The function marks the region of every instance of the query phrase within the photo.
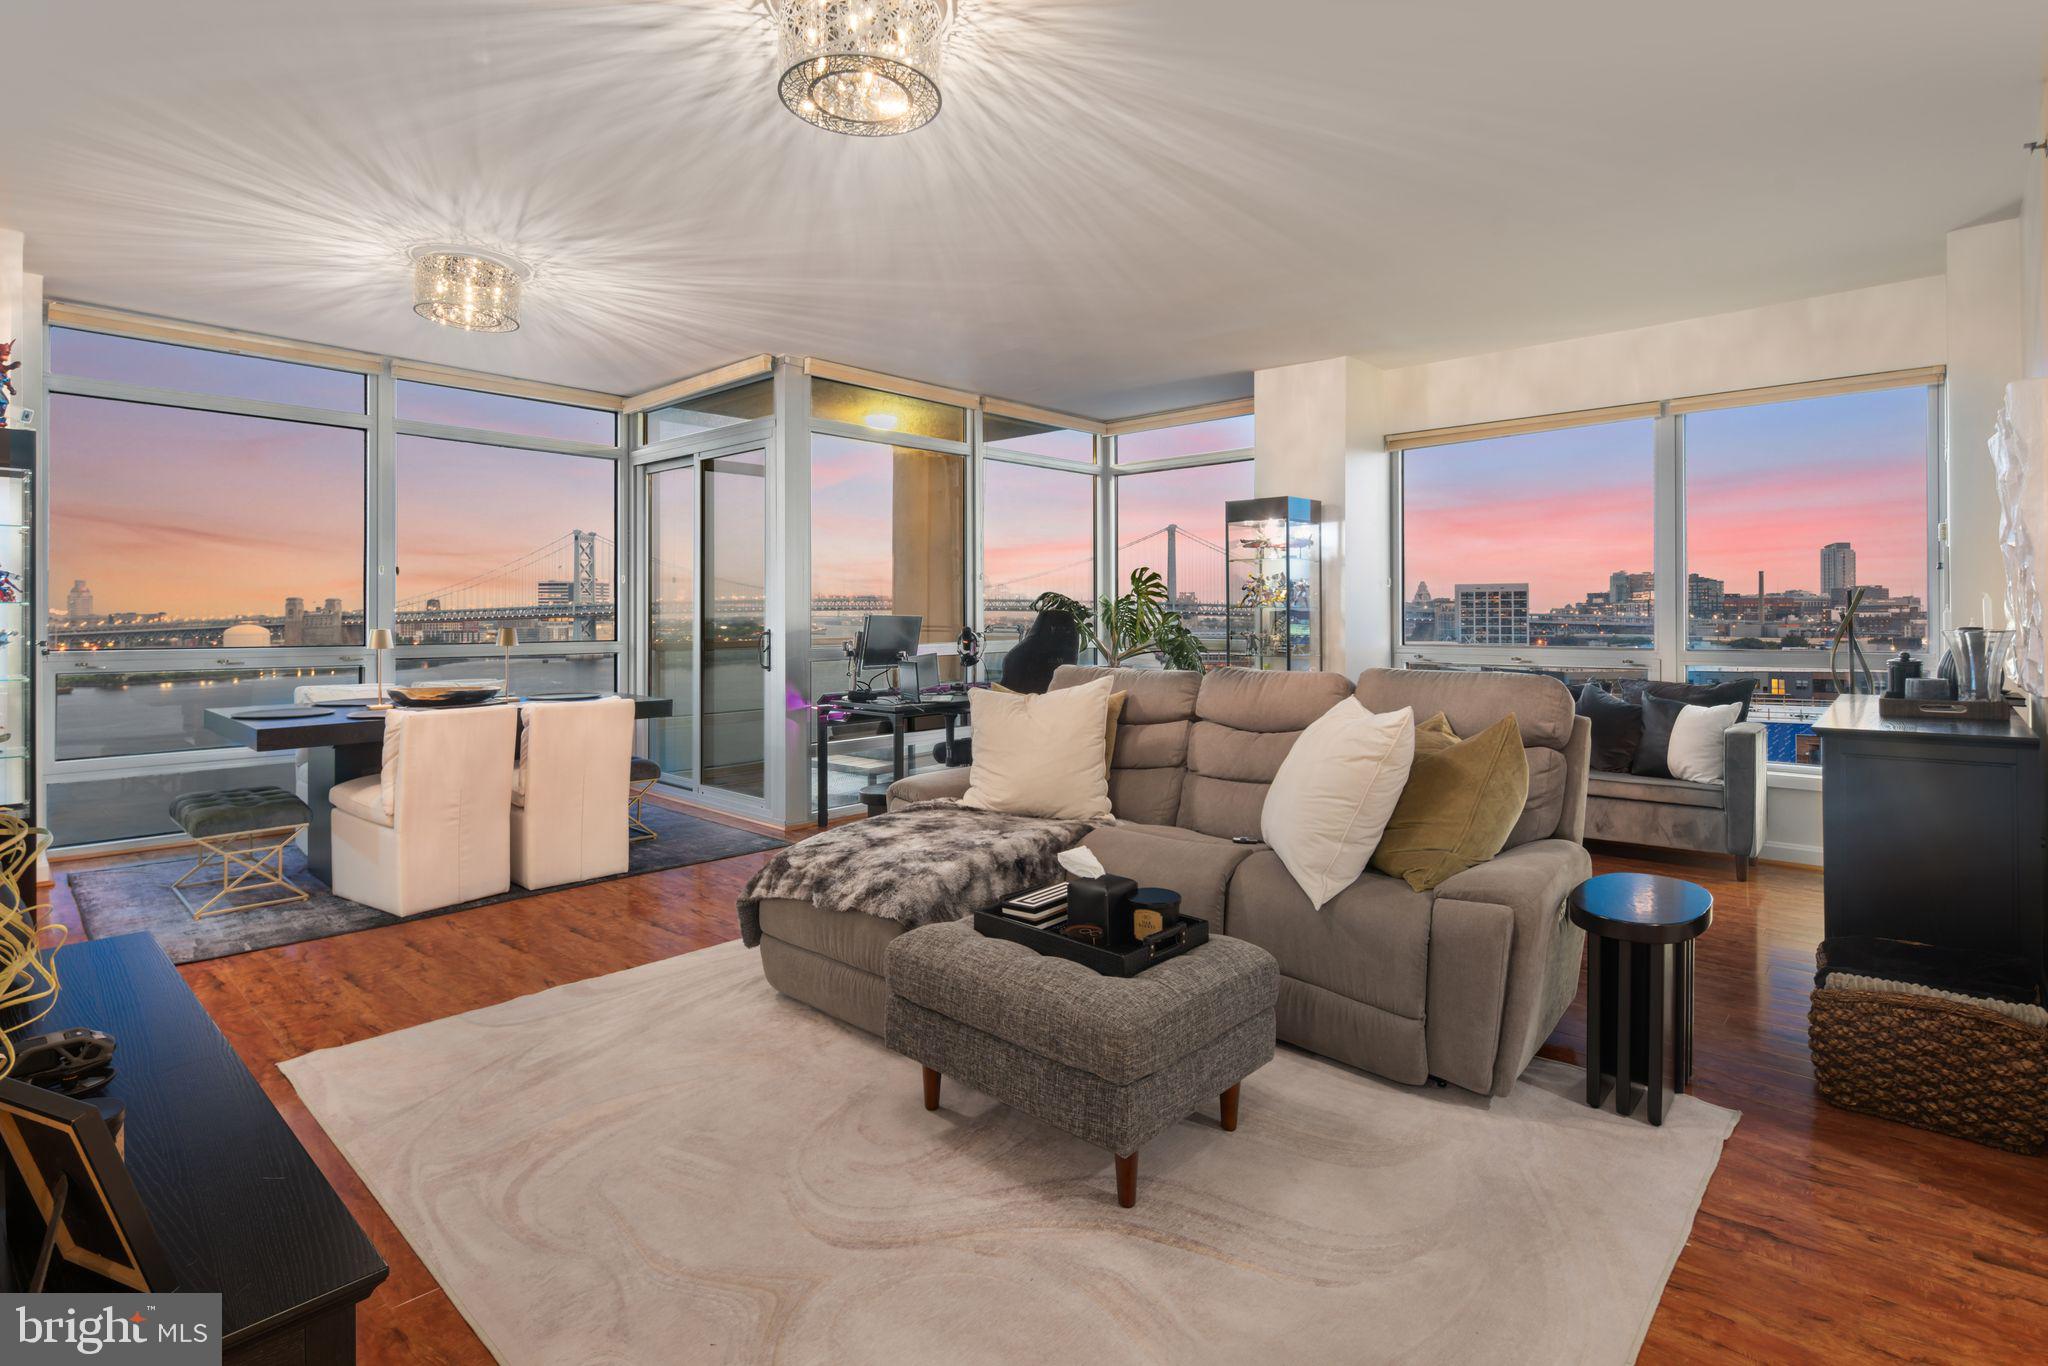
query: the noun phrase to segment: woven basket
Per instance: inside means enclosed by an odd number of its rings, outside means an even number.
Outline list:
[[[1824,1098],[1838,1106],[2019,1153],[2038,1154],[2048,1148],[2048,1030],[1978,1006],[1934,997],[1823,986],[1812,992],[1809,1017],[1810,1046],[1817,1085]]]

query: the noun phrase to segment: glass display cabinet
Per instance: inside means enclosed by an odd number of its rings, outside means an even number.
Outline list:
[[[1226,664],[1278,672],[1321,669],[1319,504],[1315,500],[1292,497],[1269,497],[1225,502],[1227,623]]]
[[[35,606],[33,602],[35,430],[0,429],[4,442],[5,465],[0,465],[0,803],[34,824],[33,713],[35,694],[33,679]]]

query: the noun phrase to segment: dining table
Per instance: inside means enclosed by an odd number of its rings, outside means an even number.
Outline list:
[[[328,793],[337,784],[376,773],[381,769],[385,711],[368,708],[362,700],[343,703],[311,704],[304,707],[246,707],[209,709],[203,714],[206,730],[260,753],[306,750],[308,757],[306,799],[308,814],[306,861],[308,872],[332,888],[332,808]],[[673,699],[622,693],[635,703],[635,720],[663,719],[673,716]],[[323,712],[320,716],[263,716],[276,711]],[[521,698],[484,704],[493,705],[552,700],[543,698]]]

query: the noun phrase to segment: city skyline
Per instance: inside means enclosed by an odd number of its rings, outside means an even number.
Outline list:
[[[1852,589],[1867,591],[1859,616],[1859,632],[1868,643],[1912,648],[1925,647],[1928,626],[1926,605],[1920,597],[1880,585],[1856,582],[1857,554],[1852,542],[1832,542],[1817,551],[1818,577],[1827,590],[1761,585],[1762,592],[1697,573],[1686,576],[1687,641],[1695,647],[1816,647],[1833,633]],[[1632,648],[1651,646],[1657,634],[1655,574],[1650,571],[1618,569],[1606,575],[1606,588],[1587,588],[1577,601],[1542,609],[1532,606],[1527,580],[1453,584],[1448,594],[1419,579],[1401,606],[1403,641],[1493,645],[1620,645]]]

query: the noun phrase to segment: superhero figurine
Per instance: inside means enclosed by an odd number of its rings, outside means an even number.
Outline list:
[[[19,578],[14,572],[0,569],[0,603],[12,603],[19,600]]]
[[[10,399],[17,394],[11,378],[13,372],[21,367],[21,362],[12,359],[13,341],[0,342],[0,430],[7,427],[6,413]]]

